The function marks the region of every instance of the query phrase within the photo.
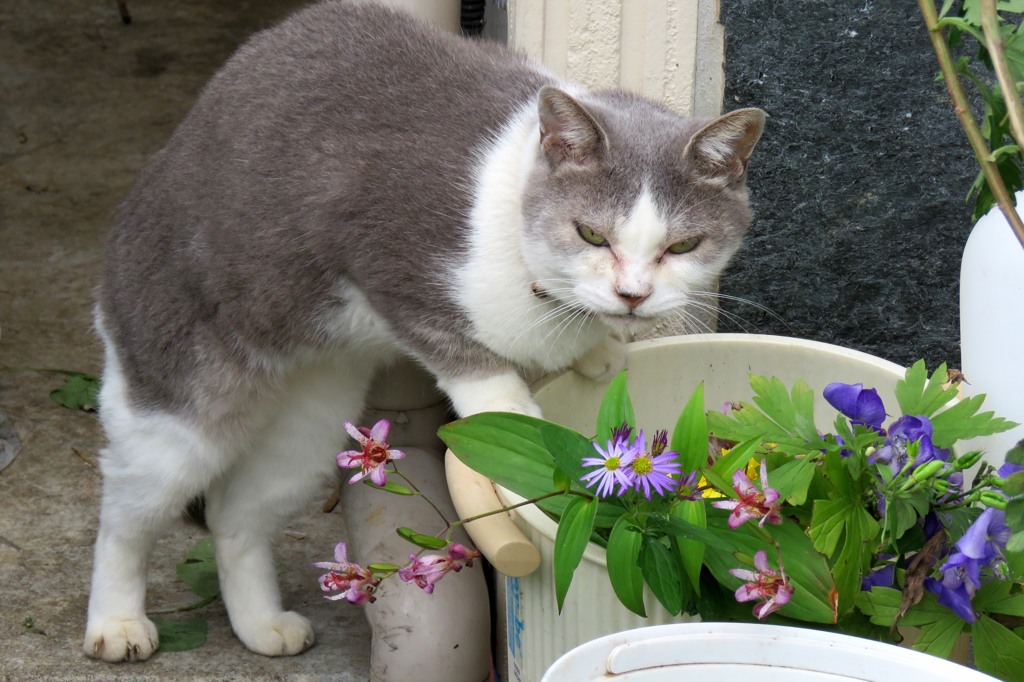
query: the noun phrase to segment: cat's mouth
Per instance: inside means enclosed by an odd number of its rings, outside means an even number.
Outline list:
[[[575,309],[588,318],[600,320],[617,330],[635,332],[640,331],[653,325],[657,321],[654,317],[638,314],[633,310],[623,313],[611,313],[597,310],[584,305],[580,305]],[[550,300],[553,296],[538,283],[531,283],[532,294],[537,298],[543,300]]]

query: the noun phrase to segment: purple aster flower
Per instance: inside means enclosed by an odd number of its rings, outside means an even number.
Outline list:
[[[717,508],[728,509],[732,510],[728,522],[730,528],[737,528],[748,520],[754,518],[760,518],[759,525],[763,526],[766,522],[774,524],[782,524],[782,519],[778,510],[781,504],[778,491],[768,486],[766,461],[762,460],[760,466],[760,479],[763,490],[759,489],[748,479],[743,470],[737,470],[733,476],[733,486],[740,500],[725,500],[712,503]]]
[[[650,500],[652,487],[659,496],[677,490],[678,483],[672,476],[681,473],[681,464],[677,461],[679,454],[673,451],[665,451],[667,444],[667,434],[663,431],[656,432],[651,451],[647,452],[644,448],[644,432],[640,429],[634,444],[637,454],[627,466],[632,473],[633,487],[643,493]]]
[[[699,472],[695,470],[681,478],[676,496],[681,500],[696,501],[703,499],[703,495],[699,485],[700,477]]]
[[[854,424],[859,424],[871,427],[877,431],[881,431],[882,422],[886,415],[883,403],[875,389],[864,389],[862,384],[848,384],[836,382],[828,385],[823,392],[824,397],[832,406],[849,419]]]
[[[762,619],[788,602],[793,595],[793,588],[783,569],[780,558],[779,571],[775,572],[768,564],[766,552],[760,549],[754,556],[756,572],[745,569],[729,569],[730,574],[748,582],[736,590],[735,595],[736,600],[740,602],[756,600],[765,600],[753,607],[753,613],[758,619]]]
[[[620,430],[616,430],[618,437],[608,441],[605,450],[596,443],[592,444],[600,457],[584,458],[581,463],[586,467],[599,467],[593,471],[581,477],[587,488],[597,484],[596,493],[598,497],[607,497],[613,494],[621,496],[625,491],[633,486],[632,470],[628,468],[631,463],[640,453],[642,441],[639,449],[635,444],[629,444],[627,438],[623,438]],[[617,494],[614,490],[617,483],[619,487]]]

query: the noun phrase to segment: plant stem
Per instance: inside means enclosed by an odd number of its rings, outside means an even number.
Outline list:
[[[1017,86],[1010,73],[1006,62],[1004,46],[1000,32],[995,0],[981,0],[981,10],[982,26],[986,39],[987,48],[1002,91],[1004,100],[1007,106],[1013,137],[1019,148],[1024,152],[1024,106],[1021,102]]]
[[[449,526],[452,528],[463,526],[473,521],[488,517],[497,514],[503,513],[553,497],[568,494],[591,498],[592,496],[575,491],[570,490],[566,491],[558,490],[512,505],[486,512],[454,522]]]
[[[1011,76],[1005,58],[1005,52],[998,24],[995,0],[981,0],[982,27],[986,38],[986,46],[1000,85],[1009,116],[1013,137],[1020,150],[1024,153],[1024,107],[1021,102],[1016,85]],[[1023,248],[1024,246],[1024,226],[1014,206],[1009,212],[1004,204],[1000,201],[1000,207],[1017,236]]]
[[[984,175],[1001,209],[1024,249],[1024,224],[1016,211],[1014,202],[1001,178],[994,162],[990,159],[991,151],[971,112],[969,104],[956,72],[955,66],[946,41],[944,31],[939,27],[937,14],[933,0],[918,0],[918,4],[923,17],[947,87],[954,104],[956,114],[962,125]]]
[[[399,470],[393,460],[391,461],[394,473],[401,477],[415,494],[427,502],[435,511],[444,523],[446,527],[452,527],[452,525],[448,520],[444,513],[428,496],[423,494],[413,482]]]

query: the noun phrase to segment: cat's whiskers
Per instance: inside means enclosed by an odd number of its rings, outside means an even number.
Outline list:
[[[690,293],[691,297],[701,297],[734,302],[748,305],[760,311],[769,316],[774,320],[786,326],[791,332],[792,329],[786,320],[781,316],[768,307],[746,298],[725,294],[718,292],[696,291]],[[742,319],[735,315],[723,310],[719,307],[720,311],[731,320]],[[705,304],[709,307],[713,304]]]

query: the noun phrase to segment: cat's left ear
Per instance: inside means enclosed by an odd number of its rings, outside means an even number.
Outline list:
[[[540,128],[540,143],[545,155],[554,170],[566,163],[570,163],[580,166],[589,166],[601,160],[607,145],[607,136],[601,127],[589,112],[578,102],[568,94],[552,86],[543,86],[538,95],[538,108]]]
[[[687,144],[684,154],[691,167],[709,180],[725,184],[730,184],[738,180],[744,175],[751,155],[763,131],[766,116],[763,111],[753,108],[747,108],[730,112],[711,122],[695,134]]]

